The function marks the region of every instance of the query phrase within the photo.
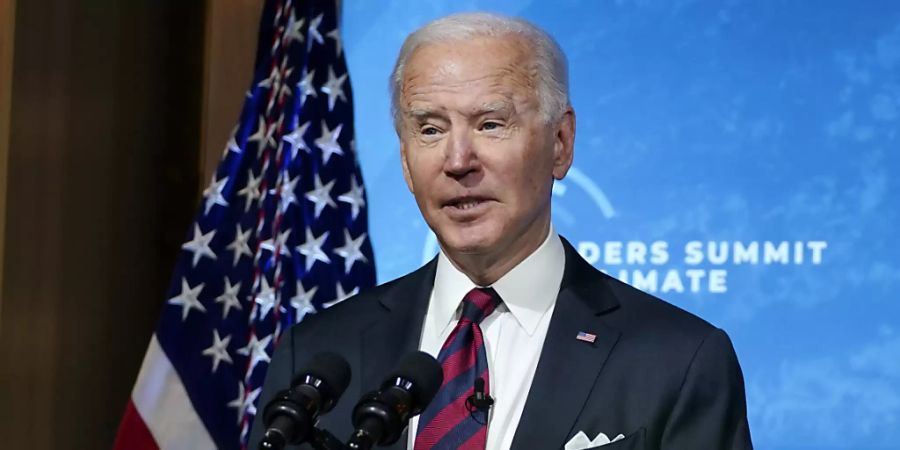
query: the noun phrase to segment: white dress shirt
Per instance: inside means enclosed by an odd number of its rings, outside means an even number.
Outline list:
[[[495,402],[490,411],[486,449],[491,450],[504,450],[510,448],[527,398],[546,335],[563,275],[565,256],[561,240],[551,226],[547,238],[535,251],[491,286],[500,296],[502,303],[492,314],[484,319],[480,325],[484,335],[489,371],[489,391]],[[419,349],[436,357],[445,341],[458,322],[462,299],[472,288],[479,287],[453,265],[441,251],[438,259],[434,284],[423,326]],[[418,421],[417,416],[410,421],[408,447],[413,450]]]

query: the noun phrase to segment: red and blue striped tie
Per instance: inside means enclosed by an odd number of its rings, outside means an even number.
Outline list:
[[[466,404],[466,400],[473,394],[476,377],[484,380],[484,393],[488,396],[490,391],[487,359],[482,331],[479,325],[483,319],[491,314],[500,302],[500,298],[492,288],[474,288],[463,299],[462,313],[458,323],[445,342],[437,358],[443,367],[444,381],[438,392],[419,419],[414,450],[484,450],[486,444],[487,422],[487,411],[471,410]]]

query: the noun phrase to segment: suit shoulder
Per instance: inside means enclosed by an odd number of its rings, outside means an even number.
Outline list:
[[[427,277],[431,264],[429,264],[403,276],[387,282],[364,290],[328,308],[307,316],[304,320],[291,328],[292,333],[297,334],[312,333],[318,335],[326,331],[331,332],[345,332],[367,326],[372,322],[374,316],[385,309],[380,300],[401,296],[422,281],[422,277]]]
[[[620,304],[620,313],[624,315],[626,319],[632,319],[646,327],[650,327],[658,333],[668,331],[683,335],[697,335],[705,337],[718,328],[696,315],[660,298],[640,290],[608,275],[601,274]]]
[[[652,331],[652,335],[659,336],[672,335],[672,337],[700,335],[704,337],[717,328],[698,316],[657,297],[642,291],[602,272],[583,259],[568,242],[564,240],[566,251],[566,273],[563,284],[574,289],[583,297],[590,298],[598,312],[605,311],[604,315],[609,323],[623,330],[638,331],[642,334]]]
[[[701,340],[717,328],[696,315],[657,297],[642,291],[602,272],[583,259],[569,242],[563,239],[563,243],[566,250],[566,273],[562,284],[577,291],[582,297],[589,298],[598,312],[607,312],[603,315],[610,324],[631,332],[638,332],[642,335],[673,337],[701,336]]]
[[[619,307],[605,315],[606,322],[622,332],[620,344],[627,348],[629,354],[653,355],[649,358],[672,373],[686,373],[698,354],[704,353],[713,361],[725,367],[737,367],[734,350],[730,340],[725,332],[694,314],[650,294],[646,293],[603,273],[607,285],[619,303]]]

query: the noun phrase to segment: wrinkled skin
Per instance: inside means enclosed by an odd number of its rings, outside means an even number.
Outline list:
[[[400,93],[400,124],[401,158],[405,179],[427,223],[436,234],[441,247],[452,263],[479,285],[491,285],[540,246],[549,231],[552,180],[564,178],[572,162],[576,115],[570,108],[560,117],[547,119],[541,112],[536,87],[533,57],[524,40],[516,36],[475,38],[461,41],[426,44],[416,50],[408,60]]]

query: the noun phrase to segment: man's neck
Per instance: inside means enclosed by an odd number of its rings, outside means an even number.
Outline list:
[[[514,268],[538,249],[550,233],[550,224],[548,219],[542,228],[544,232],[538,233],[532,233],[525,242],[517,241],[518,246],[514,249],[504,249],[491,253],[457,253],[449,252],[444,249],[444,253],[452,264],[478,286],[490,286]]]

